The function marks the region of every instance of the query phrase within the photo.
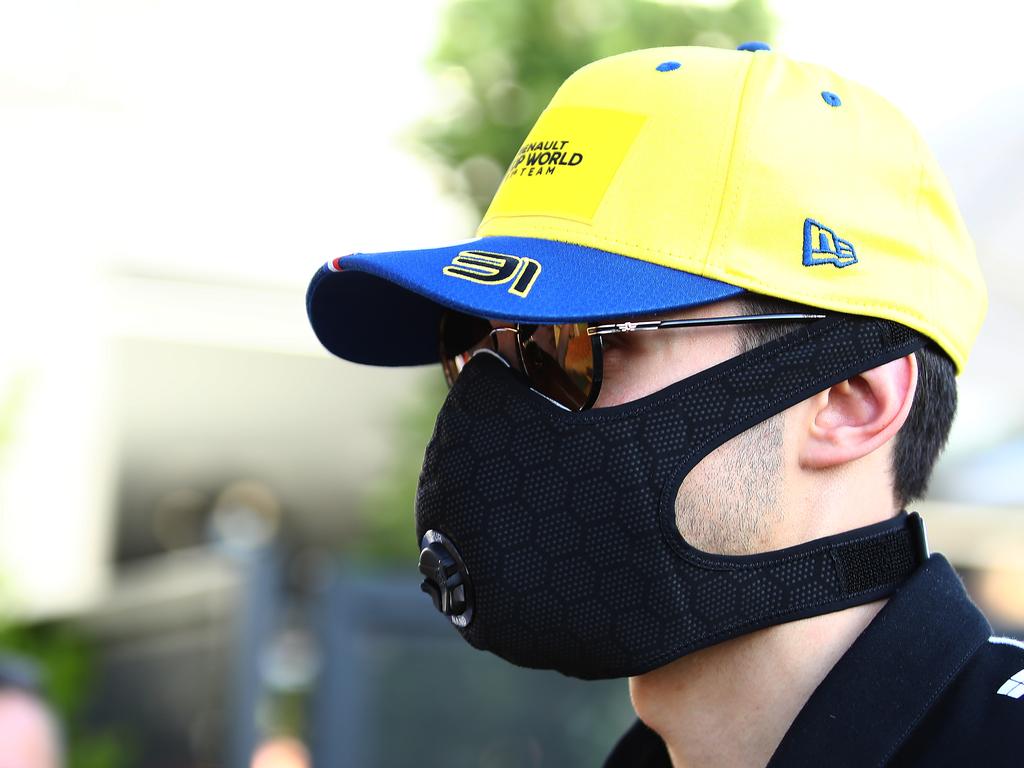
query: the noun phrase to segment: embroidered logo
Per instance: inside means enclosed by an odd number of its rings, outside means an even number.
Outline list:
[[[1007,696],[1014,699],[1020,699],[1024,694],[1024,669],[1012,676],[997,690],[997,694]]]
[[[586,224],[591,223],[595,214],[646,119],[646,115],[593,107],[565,106],[546,109],[515,155],[487,212],[487,219],[508,216],[543,216],[567,219]]]
[[[512,282],[507,291],[524,299],[528,295],[541,271],[541,264],[533,259],[483,251],[467,250],[459,253],[442,271],[445,275],[484,284],[495,285]]]
[[[552,175],[561,168],[573,167],[581,164],[584,159],[583,153],[572,149],[569,139],[557,139],[553,140],[529,142],[522,146],[513,161],[505,177]]]
[[[837,237],[834,231],[809,218],[804,221],[803,242],[803,265],[808,267],[826,264],[831,264],[838,268],[844,268],[858,262],[854,247],[849,241]]]

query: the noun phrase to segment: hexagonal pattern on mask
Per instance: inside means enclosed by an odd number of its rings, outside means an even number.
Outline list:
[[[473,645],[524,666],[555,669],[585,679],[641,674],[692,650],[756,628],[843,608],[890,592],[915,566],[909,534],[899,521],[765,555],[733,557],[697,552],[676,531],[673,504],[681,478],[705,455],[736,433],[851,375],[913,351],[922,341],[909,331],[887,322],[847,317],[820,321],[628,405],[577,413],[564,411],[528,390],[519,376],[491,356],[477,356],[466,366],[446,400],[425,457],[416,504],[417,536],[433,528],[449,538],[464,559],[475,595],[473,619],[460,632]]]

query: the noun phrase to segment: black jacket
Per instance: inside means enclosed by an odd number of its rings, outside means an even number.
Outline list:
[[[1024,766],[1024,743],[1020,735],[1024,722],[1024,642],[992,636],[988,622],[967,596],[960,579],[944,557],[934,554],[894,595],[816,689],[797,716],[772,757],[769,767],[826,765],[831,768],[875,766]],[[671,765],[664,744],[657,735],[638,722],[620,739],[604,768],[667,768]]]

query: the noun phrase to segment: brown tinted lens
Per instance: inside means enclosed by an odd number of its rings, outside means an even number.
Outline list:
[[[594,363],[591,340],[587,333],[587,323],[529,326],[521,328],[521,337],[526,337],[523,346],[523,360],[527,375],[534,387],[551,398],[575,410],[581,409],[588,401],[594,381]]]
[[[440,359],[448,385],[451,386],[475,352],[482,348],[494,349],[491,335],[492,325],[485,319],[451,311],[445,311],[441,316],[439,332],[440,346]]]

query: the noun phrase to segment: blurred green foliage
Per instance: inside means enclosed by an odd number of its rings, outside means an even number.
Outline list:
[[[482,215],[519,146],[561,83],[575,70],[596,59],[631,50],[662,46],[695,45],[731,48],[746,40],[770,40],[774,22],[763,0],[738,0],[730,4],[699,4],[645,0],[456,0],[446,10],[436,51],[430,62],[441,87],[442,100],[433,117],[419,128],[417,142],[442,161],[451,191],[466,200]],[[413,503],[424,449],[446,390],[438,370],[435,385],[426,387],[422,397],[397,417],[399,439],[393,447],[392,467],[384,482],[372,489],[360,515],[361,529],[352,541],[348,555],[359,561],[415,563],[418,548],[413,531]]]
[[[562,82],[577,69],[595,60],[631,50],[664,46],[695,45],[731,48],[747,40],[770,40],[773,22],[763,0],[737,0],[731,4],[697,4],[644,0],[464,0],[453,2],[447,10],[437,50],[431,62],[442,87],[444,102],[422,130],[421,142],[449,168],[452,191],[466,198],[482,215],[506,169],[532,125]]]
[[[131,764],[134,754],[132,742],[126,735],[114,729],[97,729],[87,725],[86,714],[89,694],[92,690],[95,665],[95,653],[88,639],[65,624],[50,624],[33,626],[10,625],[0,628],[0,651],[32,661],[41,671],[44,695],[58,717],[62,727],[68,768],[123,768]]]

